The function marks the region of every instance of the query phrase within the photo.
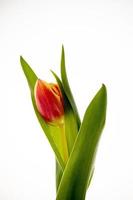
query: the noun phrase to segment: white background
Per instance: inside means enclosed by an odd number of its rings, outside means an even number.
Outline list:
[[[97,157],[95,174],[90,189],[88,190],[86,199],[95,200],[133,200],[133,75],[132,71],[133,65],[133,2],[130,0],[124,1],[120,0],[108,1],[89,1],[85,0],[65,1],[21,0],[0,0],[0,103],[0,200],[51,200],[55,199],[55,166],[54,155],[47,140],[42,131],[34,113],[31,103],[29,89],[19,62],[19,56],[23,55],[25,59],[29,62],[39,77],[48,81],[54,81],[49,71],[50,67],[59,74],[61,45],[64,44],[66,52],[66,56],[67,70],[70,84],[82,118],[86,108],[94,95],[104,82],[107,87],[108,93],[108,99],[107,122],[101,140]]]

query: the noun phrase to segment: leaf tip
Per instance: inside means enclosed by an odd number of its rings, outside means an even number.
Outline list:
[[[102,84],[101,91],[101,95],[102,101],[104,104],[105,112],[106,114],[107,101],[107,90],[105,84]]]
[[[20,54],[20,63],[22,63],[23,59],[23,58]]]
[[[24,69],[24,65],[26,62],[22,56],[20,54],[20,62],[23,69]]]
[[[50,71],[55,78],[56,76],[56,74],[55,73],[51,68]]]
[[[24,57],[23,59],[22,55],[20,55],[20,62],[24,61]]]
[[[64,46],[62,43],[62,46],[61,57],[62,59],[60,60],[64,61],[65,57],[65,53]]]
[[[102,86],[105,90],[106,88],[106,87],[104,83],[102,83]]]
[[[102,89],[106,96],[107,96],[107,90],[105,84],[103,82],[102,87]]]
[[[62,52],[64,52],[64,45],[62,43]]]

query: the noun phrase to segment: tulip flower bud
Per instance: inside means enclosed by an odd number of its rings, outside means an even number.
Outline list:
[[[63,97],[60,89],[58,85],[56,84],[48,83],[44,81],[38,79],[35,85],[34,93],[36,105],[39,112],[46,122],[53,124],[58,123],[56,124],[60,124],[63,123],[64,109]]]

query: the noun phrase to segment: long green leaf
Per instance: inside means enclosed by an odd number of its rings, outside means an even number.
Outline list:
[[[35,103],[34,94],[34,87],[37,79],[38,79],[36,75],[33,71],[29,65],[23,58],[24,57],[20,57],[20,59],[21,65],[28,82],[30,89],[31,93],[31,97],[34,109],[39,122],[42,128],[48,139],[50,144],[54,151],[56,156],[56,158],[62,169],[66,168],[65,167],[65,162],[64,162],[61,150],[62,148],[61,142],[60,135],[61,134],[59,128],[55,126],[48,125],[41,116],[38,111]]]
[[[56,200],[84,200],[85,198],[87,185],[88,183],[88,179],[92,171],[93,164],[94,162],[98,144],[105,123],[106,113],[106,104],[107,98],[106,89],[104,85],[103,85],[90,104],[84,116],[84,118],[76,140],[74,146],[63,175],[58,191]]]
[[[78,126],[79,129],[80,127],[80,123],[81,125],[80,118],[78,112],[78,110],[76,106],[76,104],[73,97],[69,84],[66,71],[65,60],[65,56],[64,47],[62,46],[61,62],[61,75],[63,87],[67,97],[72,107],[75,114]]]
[[[75,114],[75,115],[77,123],[78,127],[79,130],[81,123],[80,118],[79,116],[77,107],[72,94],[69,84],[66,71],[65,59],[65,55],[64,46],[62,45],[61,62],[61,74],[62,82],[64,89],[65,92]],[[72,126],[67,126],[65,127],[69,129],[70,130],[65,130],[71,134],[69,134],[71,137],[68,137],[69,140],[68,145],[69,146],[70,144],[70,148],[69,149],[71,150],[73,146],[73,140],[75,140],[75,139],[74,137],[72,141],[71,138],[72,136],[73,130],[72,132],[73,128]],[[72,117],[68,115],[66,117],[66,122],[67,124],[67,120],[68,118],[69,123],[74,124],[75,124],[75,121],[74,122],[73,119],[75,120],[75,119],[75,118],[72,119],[69,119]],[[92,173],[88,179],[88,186],[86,187],[89,187],[91,181],[93,176],[94,169],[93,168]]]

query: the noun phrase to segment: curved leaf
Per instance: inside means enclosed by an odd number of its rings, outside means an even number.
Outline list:
[[[71,154],[64,172],[58,191],[56,200],[84,200],[85,198],[87,185],[88,183],[88,179],[91,175],[92,170],[99,141],[105,122],[106,114],[106,103],[107,99],[106,90],[105,86],[103,85],[94,98],[87,109],[80,129]]]
[[[78,125],[78,129],[79,128],[81,123],[80,120],[79,113],[78,115],[78,110],[75,103],[71,90],[69,84],[66,71],[65,62],[65,56],[64,47],[62,46],[61,62],[61,75],[63,87],[67,97],[72,107],[75,114]]]
[[[31,97],[34,109],[39,122],[42,128],[48,139],[51,146],[55,153],[57,159],[62,169],[66,168],[65,167],[65,163],[63,159],[62,153],[61,137],[59,128],[55,126],[48,125],[41,116],[38,111],[35,103],[34,94],[34,88],[36,81],[38,78],[26,61],[24,60],[22,56],[20,58],[21,65],[28,82],[30,89],[31,93]]]

